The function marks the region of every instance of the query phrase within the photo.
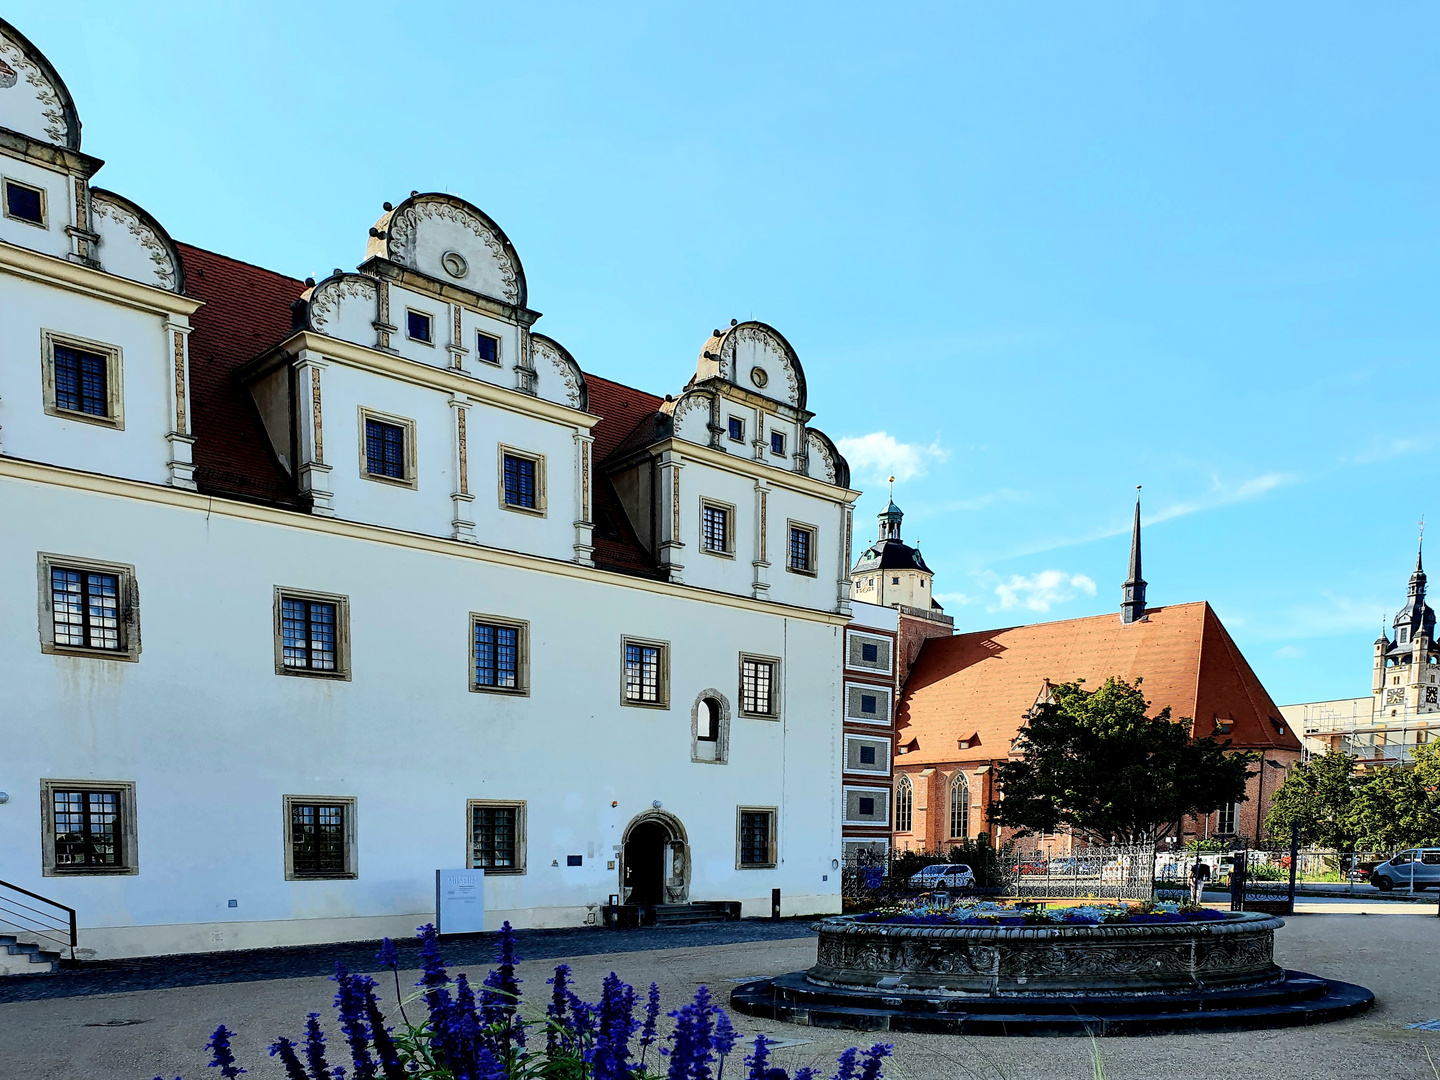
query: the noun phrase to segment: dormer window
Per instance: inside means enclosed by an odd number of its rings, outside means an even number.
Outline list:
[[[476,343],[476,355],[479,360],[486,363],[499,365],[499,339],[483,332],[477,332]]]
[[[777,431],[772,431],[770,435],[770,444],[772,454],[778,456],[785,456],[785,436],[783,432]]]
[[[4,185],[5,216],[44,228],[46,224],[45,205],[45,193],[41,190],[6,178]]]
[[[428,314],[413,310],[407,310],[407,334],[410,339],[427,344],[433,344],[432,317]]]
[[[744,437],[744,419],[733,417],[728,418],[728,426],[729,438],[732,442],[743,443]]]

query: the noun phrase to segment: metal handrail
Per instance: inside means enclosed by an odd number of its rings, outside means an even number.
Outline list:
[[[26,932],[69,947],[71,961],[75,960],[75,949],[78,944],[78,933],[76,912],[73,908],[14,884],[0,880],[0,889],[18,893],[65,913],[64,917],[29,905],[0,893],[0,903],[7,906],[0,907],[0,921]],[[26,915],[7,905],[15,905],[34,914]]]

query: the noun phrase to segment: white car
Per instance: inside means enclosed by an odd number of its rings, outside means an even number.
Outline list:
[[[909,886],[922,889],[974,887],[974,874],[970,867],[964,864],[935,864],[924,868],[909,879]]]

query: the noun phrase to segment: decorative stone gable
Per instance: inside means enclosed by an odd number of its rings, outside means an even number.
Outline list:
[[[0,125],[40,141],[76,150],[80,148],[80,124],[68,90],[43,55],[22,35],[7,23],[0,19],[0,118]]]
[[[483,212],[461,199],[443,194],[415,195],[387,213],[376,223],[368,250],[370,256],[379,256],[432,278],[511,305],[523,307],[528,301],[524,273],[517,253],[501,229]]]
[[[109,273],[174,292],[183,292],[182,264],[171,240],[164,230],[150,215],[128,200],[109,191],[92,187],[90,203],[93,228],[99,239],[97,256],[104,269]]]
[[[537,393],[541,397],[582,410],[588,407],[588,396],[583,373],[571,355],[554,340],[542,335],[532,334],[530,338],[531,366],[536,373]]]
[[[372,325],[376,317],[377,284],[373,279],[360,275],[345,274],[327,279],[314,287],[309,296],[309,323],[311,328],[332,337],[364,343],[373,337]]]

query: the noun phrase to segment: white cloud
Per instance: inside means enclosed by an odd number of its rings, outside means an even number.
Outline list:
[[[1302,658],[1305,654],[1305,650],[1300,647],[1291,645],[1279,648],[1275,651],[1275,655],[1280,658],[1287,659],[1297,659]]]
[[[996,584],[994,590],[1000,611],[1020,607],[1037,612],[1048,612],[1053,605],[1065,602],[1081,594],[1093,596],[1097,593],[1094,580],[1083,574],[1071,574],[1058,570],[1044,570],[1029,576],[1013,575],[1006,581]]]
[[[932,598],[943,605],[962,606],[978,603],[978,598],[964,593],[933,593]]]
[[[866,479],[883,482],[891,475],[900,483],[924,474],[929,464],[945,462],[950,453],[937,442],[927,445],[900,442],[883,430],[856,437],[841,437],[836,444],[858,475]]]

